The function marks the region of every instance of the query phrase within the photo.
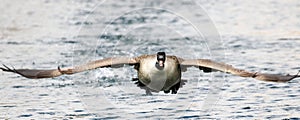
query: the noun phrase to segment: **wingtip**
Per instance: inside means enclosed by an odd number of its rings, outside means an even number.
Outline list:
[[[1,67],[0,68],[3,72],[5,68]],[[5,67],[5,65],[3,64],[1,65]]]
[[[6,68],[0,67],[0,68],[2,71],[9,72],[19,73],[20,74],[12,65],[12,68],[9,67],[4,64],[1,64]]]
[[[299,72],[300,74],[300,69],[297,74],[292,76],[289,80],[286,81],[290,81],[296,78],[300,77]]]
[[[300,74],[300,69],[297,74],[296,73],[295,78],[300,77],[299,72]]]
[[[1,70],[4,71],[8,72],[13,71],[11,69],[4,64],[3,65],[2,63],[3,67],[0,67]]]

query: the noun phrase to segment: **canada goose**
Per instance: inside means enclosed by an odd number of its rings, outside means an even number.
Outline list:
[[[145,86],[151,90],[156,91],[163,91],[168,94],[171,91],[172,94],[176,94],[180,86],[181,80],[181,72],[186,70],[187,67],[197,67],[205,72],[220,71],[224,72],[229,73],[243,77],[251,77],[259,80],[275,82],[286,82],[298,77],[300,77],[298,74],[294,75],[267,74],[255,72],[250,72],[243,70],[235,68],[233,66],[223,63],[217,62],[207,59],[184,59],[174,56],[170,56],[165,54],[165,52],[158,52],[157,54],[149,55],[142,55],[137,57],[131,58],[125,57],[109,58],[93,61],[82,65],[76,66],[72,68],[61,68],[45,70],[37,69],[12,69],[3,64],[4,67],[0,67],[3,71],[16,73],[27,78],[35,79],[56,77],[64,74],[68,75],[93,69],[105,67],[122,67],[124,64],[133,65],[136,70],[138,71],[138,75],[137,82],[140,86]]]

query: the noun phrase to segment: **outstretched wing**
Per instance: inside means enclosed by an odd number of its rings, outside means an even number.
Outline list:
[[[205,72],[210,72],[214,70],[220,71],[224,72],[229,73],[243,77],[251,77],[260,80],[264,81],[279,82],[286,82],[298,77],[300,77],[300,75],[296,74],[297,75],[286,75],[272,74],[268,74],[255,72],[251,72],[235,68],[233,66],[223,63],[217,62],[207,59],[192,59],[186,60],[182,59],[180,63],[180,65],[184,68],[194,66],[194,67],[198,67]]]
[[[50,78],[59,76],[65,74],[72,74],[85,71],[103,67],[119,67],[125,65],[123,64],[134,65],[138,63],[139,62],[135,59],[137,58],[117,57],[119,58],[109,58],[93,61],[87,63],[82,65],[76,66],[72,68],[62,68],[58,67],[57,69],[51,69],[47,70],[39,69],[18,69],[10,68],[5,65],[2,65],[5,67],[0,67],[0,69],[7,72],[11,72],[16,73],[23,76],[27,78],[35,79],[44,78]]]

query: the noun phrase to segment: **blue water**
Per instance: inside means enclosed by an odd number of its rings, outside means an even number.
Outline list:
[[[144,54],[154,54],[158,51],[164,51],[168,54],[176,55],[183,58],[207,58],[231,64],[238,68],[262,72],[286,74],[295,74],[299,70],[300,52],[300,43],[299,39],[300,27],[298,21],[300,16],[298,8],[300,4],[296,1],[277,1],[273,0],[244,2],[245,1],[182,1],[178,2],[168,1],[130,1],[126,0],[118,1],[57,1],[48,0],[44,1],[32,1],[17,4],[13,1],[5,1],[0,7],[2,12],[0,24],[0,63],[17,68],[55,68],[59,66],[66,67],[108,57],[127,56],[135,57]],[[195,68],[190,68],[184,73],[182,78],[187,81],[177,94],[152,93],[154,95],[146,95],[144,90],[137,87],[131,79],[137,77],[136,71],[130,65],[118,69],[106,68],[61,77],[37,80],[26,79],[15,74],[0,72],[0,119],[90,119],[94,120],[103,119],[300,119],[300,108],[299,103],[300,95],[299,78],[287,83],[274,83],[258,81],[251,78],[243,78],[218,72],[214,73],[203,73]]]

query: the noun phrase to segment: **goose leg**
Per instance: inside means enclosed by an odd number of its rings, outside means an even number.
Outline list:
[[[145,88],[146,92],[146,95],[152,95],[152,93],[150,89],[149,88]]]
[[[145,90],[147,96],[148,95],[152,95],[152,91],[151,93],[152,90],[145,85],[141,82],[140,82],[138,78],[132,78],[132,81],[135,81],[135,85],[136,83],[137,87],[141,87],[140,88]]]
[[[181,85],[181,81],[178,82],[178,83],[171,87],[171,94],[177,94],[177,92],[179,89]]]
[[[171,92],[169,91],[171,90],[165,90],[164,93],[166,93],[166,94]]]

